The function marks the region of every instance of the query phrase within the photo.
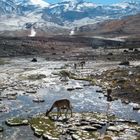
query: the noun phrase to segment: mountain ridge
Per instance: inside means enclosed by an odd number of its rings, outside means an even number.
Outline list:
[[[134,14],[140,13],[140,2],[127,2],[119,4],[109,5],[99,5],[94,3],[81,1],[79,2],[71,2],[67,1],[59,3],[54,4],[50,4],[46,3],[46,6],[42,6],[38,3],[44,1],[40,0],[39,1],[35,3],[35,0],[19,0],[21,1],[13,0],[14,1],[8,0],[2,0],[0,3],[0,27],[1,25],[0,31],[7,30],[17,30],[26,29],[26,24],[29,24],[36,25],[35,28],[42,28],[43,30],[47,30],[47,28],[54,26],[60,28],[66,28],[73,29],[76,27],[80,27],[84,25],[103,22],[103,21],[113,19],[119,19],[125,16],[132,15],[136,15]]]

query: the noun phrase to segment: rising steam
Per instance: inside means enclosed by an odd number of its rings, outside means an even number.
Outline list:
[[[36,36],[36,32],[33,26],[31,27],[31,31],[30,35],[27,36],[31,37],[35,37]]]
[[[71,36],[75,34],[75,31],[73,30],[71,30],[69,35],[71,35]]]

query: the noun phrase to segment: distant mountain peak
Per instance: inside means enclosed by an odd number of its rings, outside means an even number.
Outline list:
[[[138,13],[140,13],[140,1],[133,1],[118,3],[119,4],[106,5],[96,4],[92,2],[86,2],[82,0],[65,0],[61,2],[54,4],[50,4],[46,2],[44,1],[46,0],[0,0],[0,27],[2,30],[7,28],[8,27],[12,27],[15,29],[24,27],[25,24],[29,22],[33,23],[36,22],[39,27],[46,26],[48,26],[48,22],[50,25],[54,24],[58,26],[71,28],[76,27],[78,27],[89,24],[93,24],[101,22],[106,20],[113,19],[120,19],[125,16],[134,15]]]
[[[50,4],[42,0],[29,0],[35,5],[37,5],[41,7],[48,7],[49,5]]]
[[[23,4],[26,5],[32,5],[43,8],[45,7],[49,7],[47,6],[51,5],[43,0],[15,0],[18,5],[22,4],[23,6]]]

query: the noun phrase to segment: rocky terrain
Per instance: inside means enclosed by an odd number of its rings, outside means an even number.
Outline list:
[[[120,4],[108,5],[100,5],[88,2],[80,1],[63,2],[55,4],[49,4],[41,0],[38,1],[34,0],[5,0],[0,1],[0,139],[5,140],[39,140],[43,139],[52,140],[62,140],[66,139],[71,140],[138,140],[140,139],[140,52],[140,13],[140,2],[124,2]],[[45,116],[46,110],[50,109],[53,103],[60,99],[67,99],[71,102],[73,113],[72,117],[64,115],[65,109],[62,110],[62,116],[57,118],[55,109],[47,116]],[[111,89],[111,95],[107,94],[108,89]]]
[[[117,139],[115,140],[122,139],[129,139],[131,138],[132,140],[140,138],[139,129],[140,129],[136,122],[127,121],[120,119],[118,119],[113,116],[97,113],[86,113],[78,114],[80,113],[75,113],[74,112],[73,117],[67,119],[63,118],[58,119],[60,120],[55,120],[50,117],[51,118],[46,117],[43,115],[37,115],[32,118],[28,120],[25,120],[21,118],[12,118],[6,121],[7,124],[11,126],[17,126],[28,125],[33,129],[34,133],[35,136],[40,137],[38,138],[43,137],[43,139],[52,140],[66,139],[73,140],[91,139],[92,140],[108,140]]]
[[[1,125],[0,130],[0,138],[3,140],[15,138],[18,139],[25,139],[35,140],[40,138],[47,139],[96,139],[114,139],[118,140],[121,139],[131,140],[139,139],[140,133],[139,129],[140,117],[139,109],[140,111],[139,102],[139,61],[130,61],[130,65],[119,65],[121,61],[102,61],[104,60],[85,61],[85,64],[81,65],[81,61],[49,61],[44,57],[36,57],[37,62],[32,62],[32,57],[20,57],[10,58],[1,58],[0,65],[0,106],[0,120]],[[62,98],[67,98],[71,101],[73,108],[73,117],[68,116],[66,120],[64,115],[57,120],[55,111],[50,113],[49,117],[45,116],[46,109],[50,108],[53,102]],[[112,97],[112,101],[108,102],[106,98],[106,88],[113,88]]]
[[[101,36],[112,37],[129,38],[129,37],[132,38],[139,38],[140,33],[139,29],[140,23],[140,14],[136,14],[138,15],[129,16],[122,18],[124,19],[110,20],[106,20],[105,22],[101,22],[96,24],[91,24],[83,26],[82,25],[79,29],[79,33],[78,31],[77,34],[91,36]]]
[[[139,60],[140,56],[139,45],[140,42],[136,39],[128,39],[123,41],[107,39],[105,38],[97,38],[74,36],[62,36],[58,35],[60,36],[37,37],[33,37],[35,38],[29,37],[0,37],[0,56],[6,57],[10,56],[29,56],[27,55],[37,56],[41,55],[45,57],[49,60],[81,60],[79,59],[88,60],[117,60],[122,61],[127,59],[128,60]]]

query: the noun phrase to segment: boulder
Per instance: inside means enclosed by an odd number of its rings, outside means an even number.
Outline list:
[[[46,133],[43,134],[43,139],[46,140],[59,140],[59,138],[54,137]]]
[[[8,95],[7,98],[9,100],[16,100],[18,98],[16,96]]]
[[[118,65],[122,65],[129,66],[130,64],[130,62],[128,61],[123,61]]]
[[[89,122],[85,121],[81,121],[80,124],[82,126],[89,125]]]
[[[37,98],[33,99],[33,103],[34,102],[38,103],[45,102],[45,100],[41,98]]]
[[[110,53],[107,54],[110,55],[110,56],[114,54],[110,52]]]
[[[134,105],[133,110],[140,110],[140,106],[135,106]]]
[[[98,129],[101,129],[102,127],[102,125],[98,124],[93,124],[92,126]]]
[[[119,126],[109,126],[107,129],[108,131],[119,132],[124,130],[124,127],[121,125],[117,125]]]
[[[34,58],[30,61],[33,62],[37,62],[37,60],[38,59]]]
[[[70,91],[75,90],[75,88],[73,87],[68,87],[67,90]]]
[[[102,90],[96,90],[96,92],[100,93],[104,93],[103,92]]]
[[[28,93],[35,94],[36,92],[36,90],[27,90],[26,93]]]
[[[87,131],[96,131],[98,129],[92,126],[82,126],[81,129]]]
[[[0,126],[0,132],[3,132],[4,130],[2,126]]]
[[[5,123],[10,126],[15,126],[28,125],[28,120],[26,120],[19,118],[13,118],[6,120],[6,122]]]
[[[81,139],[78,135],[74,134],[72,134],[72,140],[81,140]]]
[[[34,127],[33,130],[34,128],[34,135],[38,137],[41,137],[44,131],[45,130],[39,129],[38,129]]]

